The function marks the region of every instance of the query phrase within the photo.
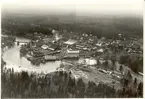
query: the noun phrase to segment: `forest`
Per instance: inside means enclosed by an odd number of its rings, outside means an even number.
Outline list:
[[[2,59],[2,64],[1,62],[2,67],[4,67],[2,70],[1,79],[1,84],[2,88],[1,92],[2,98],[39,98],[37,97],[42,98],[69,98],[67,97],[74,98],[103,98],[108,97],[106,98],[124,97],[128,98],[135,97],[143,97],[143,83],[141,83],[137,84],[137,79],[134,79],[133,83],[131,85],[129,84],[125,81],[122,82],[123,86],[122,89],[120,89],[118,90],[113,87],[109,86],[108,85],[101,82],[99,84],[93,83],[95,82],[90,81],[87,83],[86,83],[81,79],[83,78],[75,79],[71,76],[72,74],[71,72],[61,71],[57,71],[45,75],[41,74],[29,73],[25,71],[19,72],[14,72],[14,70],[12,69],[6,69],[4,66],[6,64]]]

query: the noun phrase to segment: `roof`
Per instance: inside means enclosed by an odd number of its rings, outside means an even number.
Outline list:
[[[83,47],[85,46],[81,45],[77,44],[76,47]]]
[[[56,56],[48,55],[44,56],[45,59],[51,60],[55,60],[56,58]]]
[[[67,40],[69,41],[64,42],[65,44],[72,45],[76,43],[78,41],[71,39]]]
[[[52,48],[48,47],[50,48],[47,49],[55,51],[54,50],[56,49]]]
[[[49,47],[46,45],[42,45],[41,48],[46,49]]]
[[[94,59],[87,58],[85,59],[79,61],[79,62],[87,65],[93,65],[97,64],[97,61]]]
[[[105,50],[101,49],[96,50],[99,52],[103,52]]]
[[[52,44],[48,47],[55,49],[56,49],[58,45],[54,44]]]
[[[67,50],[67,53],[79,53],[81,51],[77,50]]]

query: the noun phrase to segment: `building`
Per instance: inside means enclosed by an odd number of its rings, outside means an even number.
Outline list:
[[[78,41],[71,39],[67,40],[69,41],[63,42],[68,45],[72,45],[76,43]]]
[[[56,50],[58,46],[55,44],[51,44],[50,46],[46,45],[42,45],[41,48],[45,50],[48,49],[52,51],[55,51]]]
[[[46,45],[42,45],[41,48],[46,50],[47,48],[48,50],[48,46]]]
[[[59,45],[55,44],[51,44],[48,49],[53,50],[53,51],[57,49],[60,49]]]
[[[84,49],[85,48],[84,45],[77,44],[74,46],[78,49]]]
[[[79,62],[80,64],[91,65],[96,65],[97,63],[97,61],[95,59],[91,58],[87,58],[83,59],[80,59]]]
[[[54,60],[55,61],[57,59],[56,56],[50,55],[46,55],[45,54],[44,59],[48,61],[53,61]]]
[[[98,49],[97,52],[103,53],[104,51],[102,48],[100,49]]]
[[[66,58],[78,58],[79,56],[80,51],[78,50],[67,50],[65,57]]]

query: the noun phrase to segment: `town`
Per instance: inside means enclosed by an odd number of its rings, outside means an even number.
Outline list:
[[[113,87],[116,89],[119,89],[123,87],[121,86],[127,86],[136,79],[138,84],[142,82],[142,67],[138,68],[140,67],[138,66],[143,64],[139,63],[143,58],[142,54],[143,52],[143,48],[141,43],[141,39],[133,38],[133,37],[127,40],[123,34],[119,34],[115,36],[117,37],[113,39],[108,39],[104,37],[103,37],[99,39],[95,36],[86,33],[80,34],[65,31],[61,32],[57,30],[52,29],[52,35],[48,35],[41,33],[34,32],[34,37],[33,35],[32,40],[21,45],[20,51],[20,55],[21,57],[25,57],[33,64],[37,66],[47,63],[47,62],[60,60],[61,62],[62,60],[61,65],[57,70],[58,71],[62,71],[71,72],[72,76],[76,79],[83,78],[83,81],[87,83],[87,82],[92,81],[98,84],[101,82]],[[128,61],[124,60],[124,58],[130,58],[132,57],[137,58],[129,64],[128,65]],[[17,46],[18,45],[22,42],[16,42]],[[14,40],[10,42],[14,42],[16,40],[12,39]],[[2,43],[2,45],[7,45],[3,43]],[[135,63],[138,62],[138,64]],[[7,37],[2,37],[5,38]]]
[[[83,17],[76,17],[72,20],[74,16],[72,14],[68,15],[49,15],[41,16],[25,14],[10,14],[4,13],[2,16],[1,50],[1,62],[2,94],[2,98],[71,98],[131,98],[135,97],[138,98],[143,97],[143,48],[142,25],[140,22],[141,18],[119,17],[115,18],[111,16],[93,18]]]

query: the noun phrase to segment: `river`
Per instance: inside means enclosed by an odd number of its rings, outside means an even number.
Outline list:
[[[47,73],[53,72],[60,66],[61,62],[62,61],[54,61],[48,62],[45,64],[40,64],[40,66],[37,66],[30,63],[32,62],[28,61],[25,57],[20,57],[20,48],[22,44],[23,44],[25,43],[20,43],[19,47],[16,43],[14,47],[10,48],[5,50],[2,57],[3,57],[3,58],[6,63],[6,68],[13,68],[15,72],[19,72],[23,70],[26,71],[33,72],[42,73],[40,72]],[[16,37],[16,41],[23,42],[28,42],[31,40],[27,39],[18,37]],[[78,62],[76,63],[81,63],[85,60],[81,58],[77,61],[78,60],[71,60],[73,59],[69,60],[67,58],[67,61],[76,62],[74,63]],[[87,58],[86,64],[90,65],[95,64],[96,64],[96,60],[90,60],[90,62]]]
[[[61,62],[59,61],[49,62],[45,64],[42,64],[39,66],[32,65],[30,61],[29,61],[24,57],[21,58],[20,55],[20,47],[22,43],[18,46],[15,44],[15,46],[9,49],[6,49],[3,54],[3,56],[2,56],[4,60],[7,64],[6,63],[6,68],[13,68],[15,72],[18,72],[23,70],[26,71],[41,73],[41,72],[46,73],[52,72],[56,70],[56,68],[60,66]],[[30,40],[22,38],[16,38],[16,41],[25,42],[30,41]]]

